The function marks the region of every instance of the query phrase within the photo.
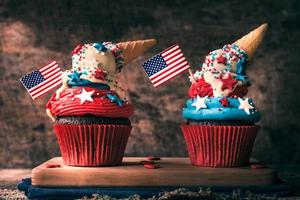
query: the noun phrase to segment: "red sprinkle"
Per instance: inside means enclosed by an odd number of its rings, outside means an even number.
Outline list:
[[[251,164],[250,168],[251,166],[251,169],[261,169],[266,168],[266,166],[261,164]]]
[[[154,161],[157,160],[162,160],[160,159],[162,158],[158,157],[149,156],[145,159]]]
[[[144,168],[151,169],[155,169],[160,168],[160,165],[154,164],[144,164]]]
[[[155,164],[155,161],[151,160],[142,160],[140,163],[144,165],[147,164]]]
[[[47,163],[45,167],[48,168],[58,168],[62,166],[59,164],[51,163]]]

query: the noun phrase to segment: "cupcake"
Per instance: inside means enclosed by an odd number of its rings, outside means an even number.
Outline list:
[[[76,46],[72,53],[72,69],[64,72],[62,77],[63,83],[61,87],[53,94],[46,106],[47,115],[54,121],[54,128],[58,141],[64,164],[72,166],[106,166],[121,165],[123,157],[128,139],[132,128],[129,118],[134,112],[133,107],[119,94],[124,91],[118,84],[117,79],[122,67],[142,54],[157,42],[153,39],[118,43],[116,44],[109,42],[81,44]]]
[[[232,44],[228,44],[217,50],[210,52],[203,62],[201,71],[197,71],[193,74],[191,73],[190,79],[192,83],[188,93],[189,97],[182,112],[183,116],[187,120],[186,124],[181,126],[186,143],[190,159],[193,165],[207,167],[232,167],[247,166],[256,136],[260,127],[254,124],[259,121],[261,116],[253,100],[246,96],[250,83],[246,74],[246,70],[248,63],[253,57],[254,53],[260,44],[263,38],[267,28],[267,24],[264,24],[259,27]]]

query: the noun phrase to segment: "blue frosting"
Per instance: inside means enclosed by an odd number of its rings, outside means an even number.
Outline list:
[[[102,89],[109,90],[110,88],[107,84],[101,83],[94,83],[90,81],[84,79],[80,79],[80,77],[82,74],[83,73],[78,73],[76,70],[75,72],[67,76],[71,79],[66,83],[68,84],[70,88],[85,87],[89,87],[98,89]]]
[[[206,104],[207,108],[202,108],[197,111],[196,112],[196,107],[192,105],[195,102],[196,98],[194,99],[190,99],[186,102],[186,106],[183,110],[183,117],[187,119],[197,120],[202,121],[210,120],[219,121],[243,121],[256,122],[260,120],[260,114],[257,110],[256,107],[251,98],[248,99],[249,104],[254,108],[249,110],[250,114],[246,113],[244,109],[239,109],[240,103],[238,99],[236,98],[227,98],[228,102],[228,106],[224,108],[220,102],[221,98],[212,97],[208,97],[205,101],[205,106]]]
[[[237,63],[237,65],[236,68],[237,66],[236,73],[239,75],[245,75],[246,73],[247,60],[243,57],[242,59],[241,57]]]

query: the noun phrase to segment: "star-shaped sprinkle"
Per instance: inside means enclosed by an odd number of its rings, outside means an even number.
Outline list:
[[[80,80],[80,76],[83,74],[81,73],[76,72],[78,71],[74,71],[74,73],[67,76],[72,79],[70,80],[73,82],[79,82]]]
[[[94,90],[87,92],[83,87],[82,92],[82,93],[74,96],[78,98],[79,98],[81,102],[82,105],[85,101],[93,102],[93,100],[92,96],[95,91]]]
[[[228,107],[229,106],[229,102],[227,98],[225,97],[219,100],[219,101],[223,107]]]
[[[196,107],[196,112],[202,108],[207,108],[207,105],[205,103],[206,98],[207,100],[207,96],[206,96],[202,98],[198,96],[200,95],[197,95],[197,97],[195,101],[191,105]]]
[[[222,89],[227,89],[232,90],[234,85],[238,82],[236,80],[232,78],[233,77],[229,74],[227,78],[225,79],[221,79],[222,83],[223,81],[223,85]]]
[[[105,95],[112,101],[110,102],[114,102],[117,103],[118,106],[122,106],[124,103],[124,101],[118,97],[119,96],[113,95],[108,93],[108,94]]]
[[[225,64],[227,60],[225,56],[224,58],[223,55],[221,55],[217,58],[217,62],[220,63]]]
[[[101,69],[98,69],[98,68],[94,70],[93,74],[96,79],[105,80],[106,76],[107,78],[107,73]]]
[[[254,108],[253,106],[249,104],[249,100],[247,97],[244,101],[242,98],[238,98],[240,104],[239,109],[243,109],[249,116],[250,112],[250,109],[254,109]]]
[[[99,52],[106,52],[107,51],[107,47],[101,43],[94,43],[93,47],[94,45],[94,49],[95,47],[98,51]]]

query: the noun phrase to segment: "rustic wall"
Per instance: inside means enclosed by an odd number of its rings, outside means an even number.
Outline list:
[[[241,5],[240,1],[189,1],[178,0],[158,1],[137,1],[133,0],[119,1],[74,1],[68,0],[36,1],[1,0],[0,5],[0,123],[0,167],[31,167],[60,153],[55,136],[51,129],[51,123],[43,110],[49,96],[33,102],[19,82],[19,77],[52,59],[56,60],[64,69],[69,68],[71,63],[70,52],[77,43],[96,41],[123,41],[133,39],[158,38],[158,45],[145,55],[125,68],[121,82],[128,91],[131,102],[135,105],[136,113],[132,119],[134,128],[127,147],[127,155],[186,156],[185,145],[179,127],[184,121],[181,116],[181,108],[186,100],[189,84],[187,73],[175,79],[169,84],[159,89],[153,89],[139,65],[147,58],[177,41],[181,45],[194,70],[198,68],[204,56],[211,50],[222,47],[222,45],[233,41],[264,22],[268,22],[270,26],[267,36],[256,56],[248,72],[253,84],[248,95],[254,98],[263,115],[260,124],[262,128],[255,144],[253,156],[265,162],[295,163],[300,161],[300,126],[298,122],[300,110],[298,76],[300,69],[298,65],[300,48],[298,40],[300,36],[300,2],[296,0],[286,2],[267,0],[262,2],[258,0],[246,1]]]

